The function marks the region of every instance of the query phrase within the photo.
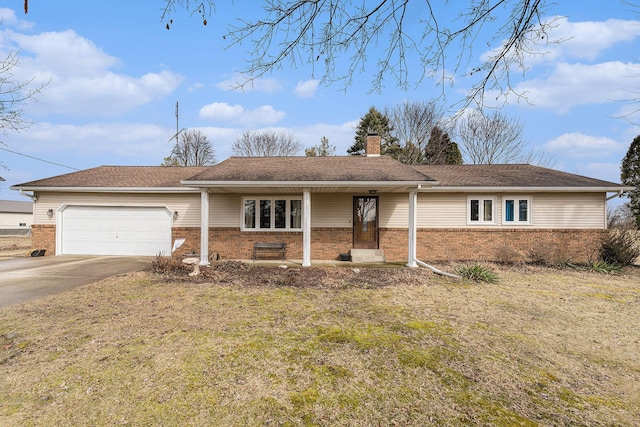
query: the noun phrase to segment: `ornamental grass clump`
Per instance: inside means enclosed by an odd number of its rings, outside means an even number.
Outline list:
[[[487,267],[477,264],[469,266],[462,266],[457,269],[457,271],[463,278],[477,282],[496,283],[498,282],[498,277],[495,272],[491,269]]]

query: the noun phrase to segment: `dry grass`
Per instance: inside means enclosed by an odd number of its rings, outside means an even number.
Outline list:
[[[4,257],[21,256],[26,256],[30,252],[31,246],[31,236],[25,235],[0,235],[0,260]]]
[[[68,293],[1,310],[0,425],[219,425],[224,426],[297,425],[499,425],[637,425],[640,415],[640,270],[631,268],[618,276],[538,268],[498,269],[499,284],[461,283],[409,269],[385,270],[313,269],[242,268],[225,263],[200,282],[146,272],[107,280]]]

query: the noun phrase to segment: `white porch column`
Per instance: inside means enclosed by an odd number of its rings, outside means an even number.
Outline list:
[[[303,192],[302,220],[303,242],[303,255],[302,266],[307,267],[311,266],[311,203],[310,190],[306,188]]]
[[[201,218],[200,227],[201,231],[200,236],[200,265],[209,265],[208,252],[209,254],[208,244],[208,240],[209,232],[208,234],[209,222],[209,192],[205,189],[201,189],[201,210],[200,214]]]
[[[408,240],[408,261],[407,266],[414,268],[418,267],[416,262],[417,252],[417,191],[410,191],[409,196]]]

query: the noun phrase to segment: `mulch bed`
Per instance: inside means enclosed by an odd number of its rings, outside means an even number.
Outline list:
[[[201,274],[194,276],[188,276],[193,268],[172,260],[163,260],[155,259],[152,268],[153,272],[161,276],[163,280],[182,281],[194,283],[216,283],[246,287],[265,286],[276,287],[317,288],[331,288],[342,289],[351,287],[358,288],[371,289],[405,284],[414,285],[423,284],[434,276],[431,272],[423,269],[393,268],[360,268],[338,267],[301,267],[261,266],[256,266],[238,261],[223,261],[208,267],[200,267]]]

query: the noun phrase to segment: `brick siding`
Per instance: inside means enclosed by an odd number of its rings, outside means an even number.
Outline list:
[[[594,229],[557,229],[553,230],[523,229],[418,229],[417,258],[426,261],[487,261],[510,262],[535,261],[556,262],[572,261],[577,263],[594,261],[598,256],[601,243],[607,231]],[[302,232],[243,232],[238,228],[209,228],[209,250],[212,255],[224,259],[252,259],[254,242],[283,242],[287,244],[286,257],[292,259],[302,259]],[[338,260],[340,253],[348,253],[352,246],[352,228],[313,228],[311,238],[311,260]],[[380,246],[388,261],[407,262],[408,233],[407,229],[383,228],[379,230]],[[173,239],[183,237],[187,239],[174,255],[179,256],[189,253],[199,253],[200,228],[173,228]]]
[[[56,241],[55,243],[56,233],[56,229],[55,225],[33,224],[31,228],[32,232],[31,242],[32,250],[36,250],[45,249],[45,256],[55,255]]]
[[[440,261],[451,260],[470,261],[525,262],[538,261],[556,263],[570,261],[578,263],[586,263],[598,259],[602,239],[606,236],[607,230],[593,229],[488,229],[469,230],[465,229],[419,229],[418,233],[417,258],[423,260]]]
[[[286,246],[286,257],[290,259],[302,259],[303,253],[303,240],[301,232],[243,232],[238,228],[217,228],[211,227],[209,231],[209,251],[212,257],[223,259],[252,259],[254,243],[259,242],[284,242]],[[352,228],[315,228],[312,232],[311,248],[312,252],[312,259],[337,260],[340,253],[348,253],[351,248]],[[179,228],[175,227],[172,233],[173,239],[180,238],[186,238],[185,243],[173,254],[179,257],[191,253],[200,253],[200,228]],[[278,258],[279,254],[273,254],[274,258]],[[261,256],[266,257],[267,253]]]

